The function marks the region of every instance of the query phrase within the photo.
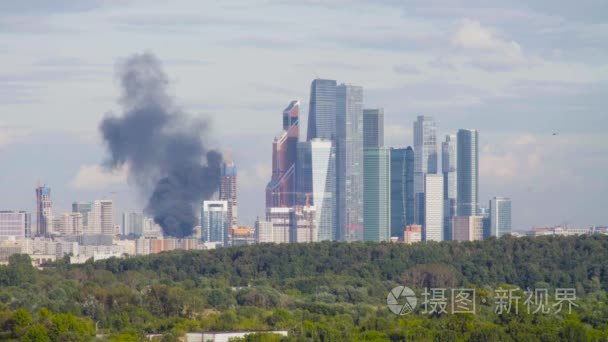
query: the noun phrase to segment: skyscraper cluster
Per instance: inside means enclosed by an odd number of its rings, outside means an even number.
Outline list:
[[[509,234],[511,230],[511,208],[509,198],[497,197],[491,200],[488,214],[480,211],[479,200],[479,135],[475,129],[460,129],[454,134],[447,134],[444,142],[438,143],[436,123],[431,116],[418,116],[413,124],[413,147],[384,147],[384,110],[380,108],[364,108],[363,87],[354,85],[340,84],[335,80],[315,79],[311,83],[307,135],[305,141],[299,141],[299,101],[293,100],[283,112],[283,130],[274,140],[272,146],[272,177],[266,188],[266,217],[256,223],[257,233],[264,241],[289,242],[334,240],[349,241],[384,241],[420,236],[421,241],[466,240]],[[308,219],[296,218],[296,213],[309,212]],[[300,233],[307,229],[308,234]]]

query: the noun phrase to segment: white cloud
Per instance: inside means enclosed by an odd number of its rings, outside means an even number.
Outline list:
[[[127,179],[127,168],[125,167],[110,171],[98,165],[94,164],[95,165],[82,165],[75,176],[70,183],[71,187],[77,190],[81,190],[85,191],[92,190],[99,190],[113,184],[126,183]]]
[[[513,40],[504,39],[498,36],[492,29],[482,26],[480,22],[469,19],[464,19],[452,37],[452,43],[454,46],[470,52],[470,65],[489,71],[499,71],[510,70],[514,68],[538,64],[540,59],[525,55],[520,44]]]

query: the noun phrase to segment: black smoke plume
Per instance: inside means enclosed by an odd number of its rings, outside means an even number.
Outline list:
[[[128,166],[130,180],[134,182],[142,193],[149,198],[145,212],[153,217],[156,223],[161,226],[165,235],[176,237],[184,237],[192,234],[193,227],[197,225],[196,212],[202,200],[209,199],[218,188],[222,161],[222,156],[219,152],[207,149],[203,140],[207,132],[207,125],[206,121],[189,117],[176,108],[167,92],[168,80],[158,60],[154,55],[147,53],[132,56],[119,65],[117,69],[122,88],[122,95],[120,102],[123,107],[123,113],[120,117],[109,115],[101,122],[100,129],[110,157],[105,162],[107,167],[116,168],[124,165]]]

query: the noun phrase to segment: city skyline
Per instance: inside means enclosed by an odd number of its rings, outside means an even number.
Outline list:
[[[164,63],[177,102],[185,111],[212,118],[214,145],[222,146],[237,163],[243,184],[239,184],[239,217],[250,223],[265,210],[258,197],[270,177],[268,138],[276,133],[276,115],[289,100],[301,98],[301,113],[307,114],[310,79],[326,77],[365,87],[365,108],[384,107],[386,125],[386,146],[403,147],[411,145],[411,123],[417,115],[430,115],[437,121],[437,138],[471,126],[481,131],[479,200],[483,203],[497,194],[513,199],[513,229],[522,229],[548,224],[593,225],[607,222],[602,199],[608,191],[608,183],[602,173],[607,166],[608,146],[603,129],[608,124],[604,111],[608,70],[603,59],[605,29],[593,13],[604,13],[588,3],[580,5],[584,12],[572,10],[565,5],[541,3],[531,7],[504,1],[491,8],[478,4],[464,4],[461,11],[449,12],[434,4],[380,2],[374,5],[355,2],[353,10],[334,2],[330,5],[263,4],[264,11],[251,11],[247,4],[213,4],[208,10],[218,15],[215,19],[197,20],[195,2],[188,12],[167,11],[162,3],[146,2],[144,21],[141,3],[133,2],[126,10],[92,1],[83,6],[46,5],[34,10],[7,4],[0,15],[6,24],[6,47],[0,54],[7,71],[2,76],[0,100],[6,113],[0,120],[0,162],[4,166],[0,184],[9,196],[0,197],[0,208],[34,212],[33,187],[39,179],[53,189],[53,206],[56,213],[68,212],[72,201],[111,197],[121,211],[142,209],[147,201],[129,186],[123,171],[108,174],[99,167],[105,153],[96,128],[101,118],[115,107],[116,89],[113,72],[116,61],[138,51],[154,51]],[[310,19],[285,31],[273,30],[286,19],[279,14],[296,10]],[[349,34],[334,31],[333,25],[360,22]],[[159,15],[187,19],[182,27],[159,19]],[[158,33],[167,38],[162,47],[158,46]],[[71,41],[58,48],[50,41]],[[116,41],[117,45],[92,44],[101,41]],[[300,132],[308,132],[304,114]],[[77,35],[84,22],[93,24]],[[363,9],[370,20],[359,21]],[[26,24],[32,16],[40,26]],[[243,53],[227,54],[237,46]],[[194,36],[201,44],[190,44]],[[296,45],[291,37],[302,39]],[[240,63],[245,55],[249,63]]]

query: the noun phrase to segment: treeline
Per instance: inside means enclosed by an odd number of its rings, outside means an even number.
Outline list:
[[[346,243],[328,242],[309,244],[258,245],[203,251],[179,251],[148,256],[108,260],[70,266],[66,259],[49,265],[42,271],[32,268],[29,256],[12,255],[8,266],[0,266],[0,340],[61,341],[88,341],[96,332],[116,341],[142,341],[147,333],[161,333],[168,342],[189,331],[230,330],[289,330],[291,336],[286,340],[305,341],[379,340],[402,341],[451,341],[470,340],[539,341],[608,341],[608,236],[582,236],[578,237],[506,238],[464,243],[448,242],[409,245],[378,243]],[[518,315],[496,315],[491,303],[480,304],[478,314],[426,315],[419,312],[406,316],[395,315],[386,308],[387,293],[394,287],[403,284],[416,289],[439,287],[473,287],[483,293],[495,288],[575,288],[579,298],[575,312],[546,315],[522,313]],[[277,336],[253,335],[248,340],[275,340]]]

